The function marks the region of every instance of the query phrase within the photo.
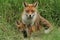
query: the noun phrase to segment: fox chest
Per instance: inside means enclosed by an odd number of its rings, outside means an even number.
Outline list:
[[[33,23],[32,19],[27,19],[27,18],[23,20],[23,24],[24,23],[28,25]]]

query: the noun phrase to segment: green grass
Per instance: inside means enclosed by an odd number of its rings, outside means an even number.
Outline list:
[[[36,0],[0,0],[0,40],[23,40],[24,39],[22,33],[18,31],[17,26],[16,28],[15,21],[17,20],[21,20],[21,14],[23,10],[23,5],[21,4],[25,1],[29,3],[32,3],[36,1]],[[52,25],[55,25],[53,26],[54,30],[50,33],[48,34],[40,33],[40,32],[35,35],[34,33],[32,36],[33,40],[60,40],[60,26],[59,28],[60,24],[60,0],[37,0],[39,2],[38,6],[38,10],[41,16],[42,16],[52,23]],[[29,40],[29,38],[27,39]]]
[[[0,40],[23,40],[24,39],[22,33],[18,31],[18,29],[17,28],[6,23],[2,24],[1,22],[0,27]],[[33,40],[38,40],[36,39],[41,40],[60,40],[60,28],[56,29],[58,28],[54,28],[54,29],[51,33],[47,34],[41,33],[40,32],[36,34],[34,34],[31,36]],[[29,39],[29,38],[28,37],[28,39]]]

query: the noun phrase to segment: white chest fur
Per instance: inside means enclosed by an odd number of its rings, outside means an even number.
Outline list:
[[[28,19],[26,15],[24,15],[26,14],[22,15],[22,22],[27,25],[29,25],[27,24],[33,25],[36,19],[37,16],[36,13],[32,19]]]

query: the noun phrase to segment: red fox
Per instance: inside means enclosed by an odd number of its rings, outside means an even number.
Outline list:
[[[44,31],[45,33],[49,33],[51,29],[52,26],[51,23],[48,22],[47,20],[44,18],[38,13],[37,6],[38,6],[38,3],[36,2],[32,4],[28,4],[26,2],[24,3],[24,9],[22,14],[22,22],[24,24],[27,26],[27,30],[26,30],[27,32],[29,31],[27,31],[28,30],[30,29],[30,30],[32,29],[32,30],[35,30],[37,28],[37,29],[40,29],[42,26],[41,25],[44,25],[45,31]],[[34,26],[36,26],[34,27]],[[37,27],[35,28],[35,27]]]
[[[30,4],[24,3],[24,10],[22,16],[22,22],[27,25],[32,25],[30,26],[35,25],[36,25],[36,27],[40,25],[41,24],[45,25],[47,27],[44,27],[48,30],[45,30],[45,33],[47,33],[51,30],[48,29],[53,26],[44,18],[39,14],[37,9],[38,3],[36,1],[34,4]]]

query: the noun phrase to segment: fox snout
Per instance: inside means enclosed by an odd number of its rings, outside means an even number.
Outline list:
[[[33,18],[35,14],[26,14],[26,16],[28,19],[32,19]]]
[[[30,18],[32,18],[32,16],[30,15],[27,16]]]

